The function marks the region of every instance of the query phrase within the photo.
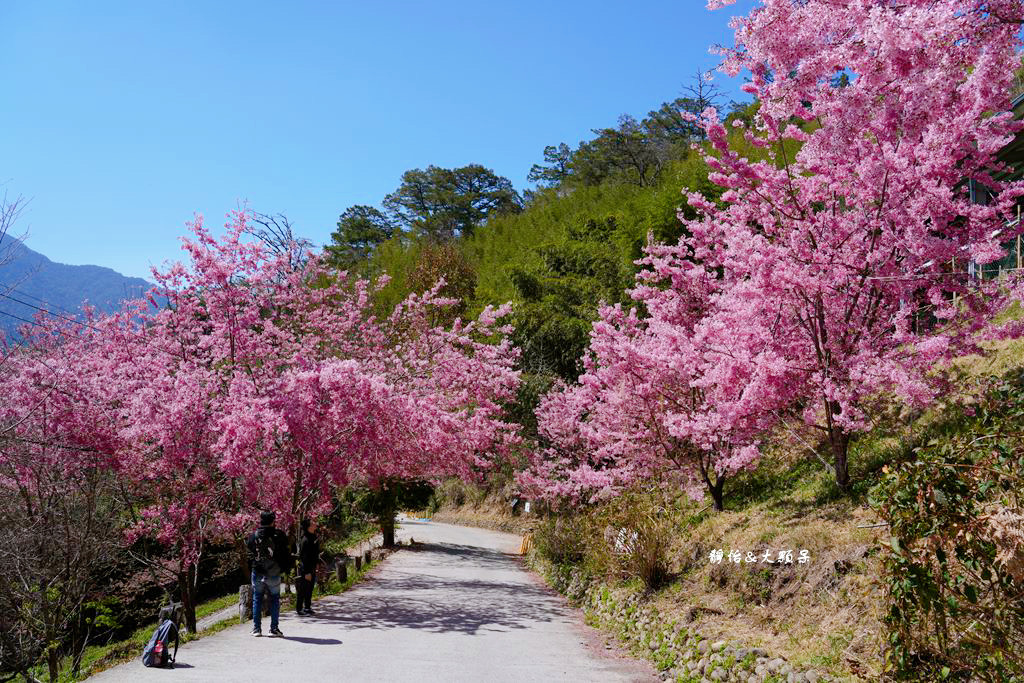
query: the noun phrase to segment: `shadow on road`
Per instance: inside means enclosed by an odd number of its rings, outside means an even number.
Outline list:
[[[572,618],[571,611],[547,588],[529,581],[516,557],[483,548],[450,544],[425,544],[415,549],[424,566],[421,573],[414,567],[394,570],[385,577],[374,581],[372,591],[346,593],[339,601],[322,601],[317,606],[317,615],[311,620],[338,624],[350,628],[388,629],[406,628],[436,632],[476,633],[481,630],[502,631],[527,628],[538,623]],[[450,572],[464,575],[481,573],[492,578],[471,579],[442,575]]]
[[[424,543],[405,550],[410,550],[417,553],[432,553],[440,555],[437,561],[447,563],[453,561],[467,560],[477,567],[483,569],[506,569],[521,568],[515,556],[480,547],[454,544],[436,544]]]
[[[330,639],[307,637],[283,636],[283,640],[299,642],[300,643],[318,645],[341,645],[342,641],[335,639]]]

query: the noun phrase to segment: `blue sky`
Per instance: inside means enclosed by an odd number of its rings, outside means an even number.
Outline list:
[[[208,225],[222,225],[226,212],[244,201],[254,210],[288,215],[299,233],[323,245],[343,210],[353,204],[378,204],[409,168],[481,163],[524,189],[530,164],[541,160],[543,146],[564,141],[573,145],[627,112],[638,116],[679,95],[696,70],[716,66],[710,45],[731,42],[728,18],[747,12],[755,0],[743,0],[724,11],[708,12],[702,0],[666,2],[343,2],[60,2],[8,0],[0,4],[0,61],[5,79],[0,104],[0,182],[10,195],[24,195],[30,202],[18,226],[29,233],[27,245],[58,262],[103,264],[128,275],[149,276],[149,267],[180,256],[179,239],[194,213],[203,214]],[[738,84],[718,73],[716,83],[739,99]]]

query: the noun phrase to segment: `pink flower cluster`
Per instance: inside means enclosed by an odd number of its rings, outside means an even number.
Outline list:
[[[354,482],[373,484],[390,477],[427,478],[477,475],[518,439],[514,426],[503,419],[502,405],[515,396],[519,379],[514,367],[518,352],[508,342],[507,309],[486,309],[476,320],[441,328],[433,323],[437,309],[451,304],[433,290],[409,297],[383,318],[374,309],[375,284],[329,271],[314,255],[272,254],[259,243],[245,240],[246,213],[237,212],[219,241],[197,220],[184,244],[192,262],[153,272],[157,283],[148,300],[136,302],[122,313],[79,324],[45,325],[28,351],[14,352],[2,370],[9,397],[0,416],[18,446],[71,472],[99,465],[117,472],[136,505],[128,540],[149,536],[175,550],[185,568],[197,560],[206,541],[233,535],[253,523],[255,509],[275,508],[282,523],[326,508],[336,488]]]
[[[1024,192],[1024,183],[1005,181],[997,154],[1022,128],[1009,111],[1020,46],[1021,1],[907,0],[897,3],[874,0],[764,0],[746,17],[734,21],[736,45],[725,52],[724,70],[751,76],[744,89],[759,100],[752,127],[738,120],[728,129],[711,108],[699,119],[709,141],[704,155],[721,198],[686,194],[698,218],[685,220],[686,236],[673,246],[649,245],[633,296],[647,308],[647,318],[607,309],[593,328],[590,360],[578,386],[559,390],[542,403],[539,420],[546,445],[522,480],[525,487],[550,495],[605,495],[638,476],[673,471],[691,490],[718,485],[712,473],[726,474],[754,464],[756,444],[782,421],[799,421],[825,444],[840,488],[849,486],[849,440],[869,426],[874,407],[894,399],[924,406],[943,389],[943,367],[953,357],[974,350],[1010,299],[1015,282],[983,282],[967,276],[967,262],[989,263],[1002,257],[1022,226],[1009,223]],[[968,191],[969,183],[986,188],[991,201],[976,204]],[[712,9],[732,3],[711,0]],[[1019,325],[1002,331],[1019,335]]]

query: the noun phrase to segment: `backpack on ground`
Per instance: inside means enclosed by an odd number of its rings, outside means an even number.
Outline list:
[[[165,619],[158,625],[149,642],[144,649],[142,658],[145,667],[172,668],[175,660],[179,642],[178,628],[175,622],[169,619]],[[170,644],[172,637],[174,642],[174,653],[170,654]]]

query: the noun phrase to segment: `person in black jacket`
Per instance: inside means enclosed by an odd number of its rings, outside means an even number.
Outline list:
[[[298,546],[299,569],[296,578],[296,588],[297,592],[296,605],[297,615],[313,615],[314,613],[311,608],[311,599],[316,576],[316,572],[320,559],[320,541],[316,534],[318,526],[315,520],[303,519],[301,523],[302,534]]]
[[[290,570],[294,564],[294,559],[290,552],[287,536],[282,531],[275,528],[275,512],[265,511],[260,514],[260,528],[248,536],[245,542],[249,555],[253,596],[253,624],[252,635],[258,637],[262,635],[261,624],[263,593],[267,592],[270,600],[269,609],[271,620],[270,635],[276,637],[284,636],[278,627],[280,603],[281,574]]]

